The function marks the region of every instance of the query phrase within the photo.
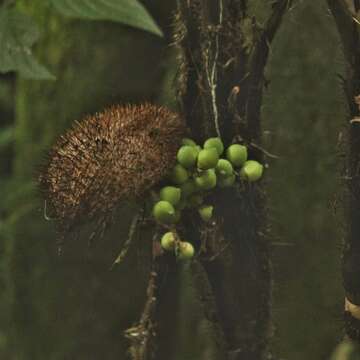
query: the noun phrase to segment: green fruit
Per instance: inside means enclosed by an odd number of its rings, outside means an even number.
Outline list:
[[[240,171],[240,175],[241,179],[246,180],[250,182],[252,182],[256,181],[260,179],[263,173],[263,165],[256,161],[252,160],[247,160],[243,166]]]
[[[164,234],[161,239],[161,244],[162,248],[168,251],[171,251],[175,249],[175,240],[176,238],[173,232],[168,232]]]
[[[183,144],[181,145],[190,146],[195,146],[193,147],[197,146],[196,142],[193,140],[189,138],[183,138],[181,142]]]
[[[190,168],[194,166],[196,163],[198,153],[194,146],[190,146],[186,145],[179,148],[177,155],[177,160],[179,164],[186,168]]]
[[[197,191],[197,187],[194,181],[195,180],[190,179],[188,180],[180,186],[181,192],[182,197],[185,198]]]
[[[187,171],[182,165],[178,164],[176,164],[172,171],[171,178],[174,183],[178,185],[182,184],[188,179],[189,175]]]
[[[349,340],[345,340],[339,344],[336,348],[332,355],[331,360],[359,360],[360,358],[360,349],[358,344]]]
[[[195,182],[199,190],[208,190],[213,188],[216,187],[217,182],[217,178],[214,169],[208,169],[210,170],[203,171],[200,175],[195,178]]]
[[[247,147],[239,144],[234,144],[229,146],[226,152],[226,156],[229,161],[236,167],[239,167],[243,165],[247,159],[248,154],[247,153]]]
[[[156,220],[160,223],[167,224],[173,223],[175,219],[175,210],[172,204],[167,201],[165,201],[161,200],[154,205],[153,210],[153,215]]]
[[[199,206],[203,203],[204,199],[200,194],[195,194],[197,195],[192,195],[189,199],[189,205],[195,207]]]
[[[213,209],[215,208],[211,205],[205,205],[198,209],[200,216],[201,217],[203,221],[207,222],[207,221],[211,220],[213,213]]]
[[[213,148],[210,148],[204,149],[199,152],[198,157],[197,165],[199,169],[204,170],[210,169],[216,167],[217,163],[218,163],[219,157],[217,149],[212,147]]]
[[[181,196],[181,192],[180,188],[172,186],[166,186],[160,190],[160,199],[166,201],[167,201],[173,205],[177,205],[180,200]]]
[[[181,242],[179,245],[178,254],[179,255],[177,255],[180,260],[186,260],[191,259],[194,255],[195,251],[194,248],[191,243],[187,242]]]
[[[225,159],[219,159],[219,160],[216,167],[216,172],[219,177],[224,178],[231,176],[234,172],[231,162]]]
[[[236,178],[234,174],[230,176],[225,178],[219,178],[218,180],[218,184],[220,188],[230,187],[234,185]]]
[[[214,148],[217,150],[219,156],[223,153],[224,149],[224,146],[222,140],[218,137],[214,137],[206,140],[203,147],[205,148],[203,149]]]

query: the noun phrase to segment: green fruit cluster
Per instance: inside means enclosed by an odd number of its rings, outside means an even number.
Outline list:
[[[177,234],[173,232],[167,232],[162,236],[161,241],[161,245],[163,249],[167,251],[174,252],[177,254],[178,259],[183,260],[187,260],[191,259],[194,255],[195,251],[194,248],[191,243],[187,242],[185,242],[178,240],[177,242]]]
[[[158,195],[158,201],[154,204],[152,214],[156,221],[161,224],[170,226],[176,223],[180,219],[182,211],[187,208],[195,208],[203,221],[208,222],[212,220],[214,207],[212,205],[204,204],[204,200],[207,194],[216,187],[223,188],[233,186],[238,178],[243,181],[254,182],[261,178],[263,171],[263,165],[254,160],[248,160],[248,154],[246,146],[239,144],[233,144],[225,149],[222,140],[217,137],[213,137],[206,140],[201,148],[197,143],[191,139],[187,138],[182,139],[182,144],[177,153],[177,162],[172,171],[169,178],[170,183],[161,189]],[[180,255],[183,251],[188,254],[193,253],[193,248],[190,243],[184,243],[190,245],[178,246]],[[173,250],[169,244],[169,239],[161,241],[163,248],[167,250]],[[181,248],[188,249],[187,252]]]

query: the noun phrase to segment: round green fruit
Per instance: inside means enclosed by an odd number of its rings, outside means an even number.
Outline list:
[[[199,213],[200,216],[203,221],[207,222],[211,220],[213,213],[213,209],[215,208],[211,205],[205,205],[198,209]]]
[[[195,147],[193,146],[186,145],[179,148],[177,155],[177,160],[179,164],[186,168],[190,168],[194,166],[196,163],[198,153]]]
[[[201,150],[198,155],[197,164],[198,168],[202,170],[207,170],[216,167],[217,163],[218,163],[219,157],[218,152],[216,148],[212,147],[213,148],[209,148]]]
[[[173,251],[175,248],[175,236],[173,232],[168,232],[164,234],[161,239],[161,244],[162,248],[168,251]]]
[[[195,182],[199,190],[209,190],[215,187],[216,187],[217,182],[217,178],[214,169],[208,169],[210,170],[203,171],[200,175],[195,178]]]
[[[205,148],[203,149],[214,148],[217,150],[219,156],[223,153],[224,149],[224,146],[222,140],[218,137],[214,137],[206,140],[203,147]]]
[[[226,156],[229,161],[236,167],[239,167],[243,165],[247,159],[248,153],[247,155],[247,150],[246,146],[238,144],[232,144],[234,145],[230,145],[226,151]]]
[[[223,178],[230,177],[234,172],[231,162],[225,159],[219,159],[219,160],[216,167],[216,174],[220,176],[219,177]]]
[[[230,187],[234,185],[236,179],[235,174],[234,174],[230,176],[225,178],[219,178],[218,180],[218,184],[220,188]]]
[[[171,178],[174,183],[178,185],[180,185],[184,183],[189,177],[189,175],[187,171],[182,165],[178,164],[176,164],[172,171]]]
[[[195,207],[199,206],[203,203],[204,199],[202,195],[198,194],[193,194],[195,195],[190,196],[189,201],[189,205]]]
[[[170,202],[161,200],[154,205],[153,210],[153,215],[156,220],[160,223],[167,224],[173,223],[174,222],[176,218],[175,214],[175,210],[173,206]]]
[[[181,192],[182,197],[185,198],[197,191],[197,187],[194,181],[195,180],[189,179],[187,181],[180,186]]]
[[[194,255],[195,251],[194,248],[191,243],[187,242],[181,242],[179,245],[178,254],[179,255],[177,255],[180,260],[187,260],[191,259]]]
[[[193,147],[197,146],[196,142],[193,140],[189,138],[183,138],[181,142],[182,145],[189,146],[195,146]]]
[[[333,353],[330,360],[356,360],[360,359],[360,349],[358,344],[349,340],[345,340],[336,346],[334,353],[333,351]]]
[[[250,182],[253,182],[258,180],[262,177],[263,171],[263,165],[258,162],[254,160],[247,160],[243,166],[240,171],[240,175],[241,179],[246,180]]]
[[[181,196],[181,189],[177,187],[171,186],[166,186],[160,190],[160,199],[168,202],[175,206],[176,205],[179,203]]]

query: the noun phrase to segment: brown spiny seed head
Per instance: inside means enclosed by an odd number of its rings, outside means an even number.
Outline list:
[[[99,216],[104,217],[111,213],[122,199],[142,197],[145,192],[165,176],[174,165],[178,148],[185,129],[182,121],[179,115],[163,107],[146,103],[138,105],[114,106],[78,122],[67,132],[59,138],[50,152],[48,162],[39,178],[40,185],[51,211],[51,215],[58,219],[60,227],[64,230],[69,230],[81,223]]]

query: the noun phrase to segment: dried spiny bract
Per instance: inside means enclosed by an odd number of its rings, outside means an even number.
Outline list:
[[[178,148],[184,131],[184,125],[179,116],[165,108],[148,104],[140,105],[114,106],[102,112],[86,118],[80,122],[76,122],[72,129],[60,137],[50,152],[48,162],[40,176],[39,181],[48,205],[51,210],[50,214],[58,220],[60,230],[64,232],[72,230],[82,223],[95,218],[101,219],[102,227],[121,200],[140,197],[155,184],[165,176],[174,165]]]

